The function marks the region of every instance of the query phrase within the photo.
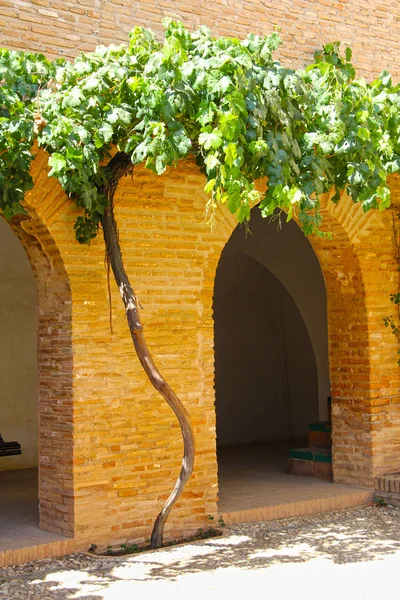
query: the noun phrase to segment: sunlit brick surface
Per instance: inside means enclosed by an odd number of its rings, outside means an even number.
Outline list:
[[[49,510],[55,519],[69,496],[74,508],[74,534],[78,545],[133,539],[140,542],[148,538],[153,521],[179,471],[182,451],[179,429],[170,409],[150,386],[135,356],[116,285],[111,281],[113,334],[110,330],[104,248],[101,235],[89,247],[77,245],[72,227],[78,211],[67,199],[56,181],[48,178],[45,154],[39,151],[33,166],[35,189],[27,195],[27,205],[43,217],[68,277],[72,302],[72,383],[73,435],[66,426],[64,451],[60,447],[60,460],[69,465],[71,443],[73,452],[72,479],[58,508],[56,498]],[[215,432],[212,298],[215,273],[221,251],[235,226],[233,217],[221,209],[213,231],[203,223],[205,202],[203,177],[190,160],[160,177],[138,167],[132,176],[121,181],[116,197],[116,210],[124,259],[143,308],[142,314],[149,343],[159,367],[189,410],[193,421],[197,445],[195,472],[167,527],[168,537],[205,526],[207,515],[217,513],[217,467],[215,451]],[[371,487],[375,475],[396,470],[399,463],[400,403],[396,339],[383,326],[382,317],[391,311],[389,292],[396,288],[398,275],[392,236],[392,211],[365,214],[346,197],[336,207],[327,198],[323,203],[324,224],[333,233],[332,239],[312,239],[326,281],[328,296],[331,379],[333,390],[333,468],[336,482]],[[44,440],[52,438],[52,423],[42,420],[41,433]],[[398,200],[398,180],[393,180],[394,200]],[[43,478],[43,497],[49,484]],[[66,354],[63,368],[71,368]],[[56,376],[49,387],[60,385]]]
[[[111,281],[113,334],[110,330],[104,246],[100,235],[88,248],[77,245],[72,228],[79,210],[66,198],[57,181],[47,179],[47,155],[38,151],[32,170],[36,185],[26,198],[29,218],[14,226],[28,253],[37,278],[39,307],[40,431],[40,491],[42,527],[75,538],[78,547],[129,540],[141,542],[149,537],[153,520],[169,492],[180,467],[182,449],[178,426],[166,403],[151,389],[135,357],[117,288]],[[116,202],[122,249],[133,284],[143,306],[142,315],[149,344],[162,371],[189,410],[195,429],[197,446],[195,473],[167,526],[167,538],[205,526],[208,514],[217,515],[217,474],[215,435],[212,297],[215,272],[221,252],[235,226],[234,218],[220,210],[213,232],[204,223],[204,178],[190,160],[160,177],[139,168],[119,185]],[[400,202],[400,180],[392,178],[394,210],[365,214],[346,197],[336,207],[326,198],[323,204],[324,224],[334,237],[311,240],[320,262],[328,291],[330,357],[333,403],[333,469],[336,482],[372,487],[375,476],[400,470],[400,389],[396,339],[383,327],[383,317],[394,312],[388,295],[397,289],[398,272],[393,241],[393,217]],[[271,32],[275,23],[281,24],[285,45],[281,55],[288,64],[305,64],[320,43],[339,38],[353,45],[355,63],[368,79],[387,66],[398,77],[400,45],[400,6],[397,0],[383,0],[378,6],[364,0],[347,1],[215,2],[91,2],[14,1],[0,0],[0,42],[10,47],[44,51],[51,56],[73,56],[80,49],[90,49],[98,42],[121,41],[135,24],[150,25],[159,32],[162,15],[179,16],[188,26],[211,25],[216,33],[245,36],[248,31]]]

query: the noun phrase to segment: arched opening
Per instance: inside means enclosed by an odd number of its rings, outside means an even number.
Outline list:
[[[219,446],[259,443],[280,440],[304,440],[307,436],[309,423],[318,420],[318,381],[315,357],[308,333],[300,313],[293,299],[283,285],[269,270],[252,258],[231,246],[223,255],[215,291],[216,311],[215,339],[216,347],[216,383],[217,437]]]
[[[1,389],[0,394],[0,434],[6,441],[15,440],[22,446],[24,452],[0,455],[0,468],[2,472],[23,469],[36,469],[38,464],[38,429],[37,422],[38,400],[37,337],[37,308],[35,279],[27,256],[20,242],[6,222],[0,218],[0,353],[1,357],[0,368]]]
[[[0,348],[1,352],[0,431],[5,451],[0,458],[0,560],[8,560],[8,554],[24,548],[60,543],[73,535],[74,519],[72,464],[73,459],[72,412],[71,294],[67,276],[59,252],[48,230],[34,211],[28,207],[28,215],[14,219],[11,225],[0,218]]]
[[[257,208],[252,211],[249,232],[239,226],[234,230],[223,251],[217,269],[214,292],[215,380],[218,466],[219,470],[220,510],[224,512],[233,493],[236,499],[250,494],[247,483],[251,476],[282,485],[282,478],[287,476],[290,450],[308,447],[309,427],[328,419],[328,399],[330,393],[326,288],[319,262],[309,241],[294,221],[279,227],[278,220],[263,219]]]
[[[35,279],[28,257],[21,243],[6,221],[0,218],[0,378],[1,382],[0,397],[0,474],[2,482],[0,495],[1,499],[0,534],[1,546],[9,544],[10,527],[13,527],[13,538],[20,522],[29,529],[37,527],[39,521],[38,502],[38,400],[37,293]]]

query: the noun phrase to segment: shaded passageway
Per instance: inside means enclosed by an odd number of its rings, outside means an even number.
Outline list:
[[[320,266],[310,243],[294,222],[278,227],[278,221],[262,219],[257,208],[252,213],[249,233],[242,227],[237,227],[223,250],[217,271],[214,294],[215,348],[215,380],[220,509],[244,510],[291,501],[290,496],[303,485],[298,500],[314,500],[332,488],[332,484],[288,476],[288,449],[307,447],[309,424],[327,420],[327,398],[330,394],[327,331],[327,306],[325,286]]]
[[[38,520],[38,476],[37,469],[20,470],[1,472],[0,499],[0,560],[1,552],[13,549],[20,549],[50,544],[66,540],[63,536],[39,529]]]
[[[21,455],[0,457],[0,477],[2,472],[17,469],[30,469],[38,466],[38,377],[37,354],[37,296],[35,280],[28,258],[22,245],[6,221],[0,219],[0,382],[0,435],[7,441],[18,441],[22,447]]]
[[[219,498],[218,509],[228,524],[260,520],[270,520],[305,515],[351,507],[370,502],[372,498],[372,491],[349,486],[336,484],[316,478],[294,476],[287,473],[289,449],[299,447],[300,440],[289,440],[285,441],[274,441],[262,444],[251,444],[218,448],[219,484]]]

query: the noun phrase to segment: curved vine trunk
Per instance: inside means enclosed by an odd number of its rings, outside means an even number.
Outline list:
[[[117,225],[114,217],[113,202],[115,192],[120,178],[132,170],[132,165],[129,156],[123,153],[117,153],[108,165],[109,177],[105,190],[109,203],[102,219],[102,225],[107,254],[111,265],[112,270],[124,304],[129,328],[136,352],[142,366],[154,388],[162,395],[175,414],[179,422],[183,438],[184,448],[182,467],[174,488],[164,505],[155,522],[151,537],[151,548],[157,548],[162,545],[163,539],[164,527],[170,511],[182,492],[193,471],[194,459],[194,437],[192,427],[188,413],[177,396],[161,375],[153,360],[145,339],[139,313],[137,299],[125,270],[119,241]]]

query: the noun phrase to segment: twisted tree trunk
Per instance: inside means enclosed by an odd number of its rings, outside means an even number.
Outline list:
[[[138,308],[138,302],[125,270],[119,241],[117,225],[115,220],[113,205],[114,195],[120,178],[130,172],[133,168],[129,156],[123,153],[117,153],[110,162],[107,168],[109,176],[107,185],[104,190],[108,199],[108,206],[102,219],[102,226],[106,249],[113,273],[124,304],[129,328],[136,353],[145,372],[153,386],[164,398],[175,414],[179,422],[183,438],[184,448],[182,467],[174,488],[164,505],[155,522],[151,537],[151,548],[157,548],[162,545],[165,523],[173,506],[181,494],[193,471],[194,457],[194,437],[192,427],[188,413],[177,396],[164,379],[155,365],[144,336]]]

